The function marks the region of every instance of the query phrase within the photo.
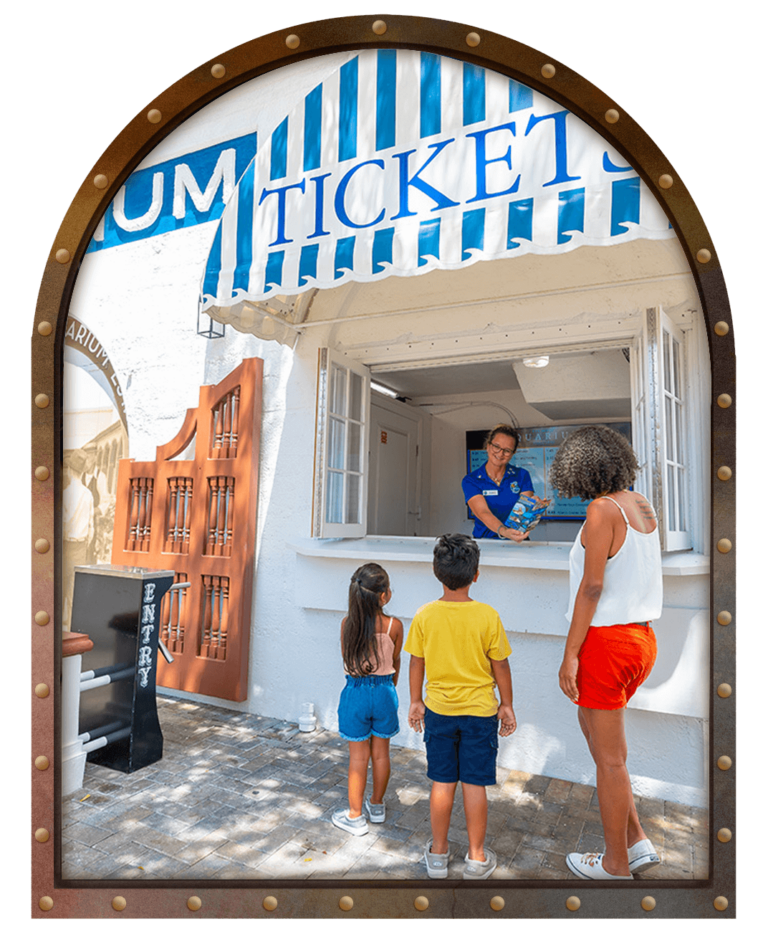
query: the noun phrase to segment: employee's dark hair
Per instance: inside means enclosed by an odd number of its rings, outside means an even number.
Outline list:
[[[638,468],[637,458],[627,439],[616,431],[604,425],[595,425],[582,428],[572,433],[560,447],[552,463],[549,476],[551,484],[566,498],[580,497],[584,500],[591,500],[599,496],[629,488],[634,482]]]
[[[509,424],[500,423],[494,426],[486,435],[483,446],[486,449],[496,436],[500,434],[512,437],[515,441],[515,450],[519,447],[520,433],[518,429]]]
[[[460,533],[443,535],[438,540],[434,548],[433,557],[433,571],[437,579],[448,589],[455,590],[468,586],[472,583],[479,566],[480,549],[476,541],[470,536]]]
[[[381,595],[389,589],[389,579],[385,570],[376,563],[367,563],[356,570],[352,576],[349,588],[348,612],[344,625],[342,639],[342,655],[345,668],[350,675],[359,677],[376,670],[379,664],[376,631],[377,616],[381,609]]]

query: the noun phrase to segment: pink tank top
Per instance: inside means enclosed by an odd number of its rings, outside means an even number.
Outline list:
[[[391,637],[390,632],[393,621],[393,617],[391,617],[388,624],[386,633],[382,632],[377,633],[376,637],[378,645],[378,656],[379,666],[374,670],[366,673],[366,675],[387,675],[394,674],[395,670],[393,662],[394,656],[394,641]],[[348,673],[345,667],[345,673]]]

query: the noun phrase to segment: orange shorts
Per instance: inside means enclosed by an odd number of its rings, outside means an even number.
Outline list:
[[[590,627],[579,654],[579,666],[577,677],[579,696],[577,704],[582,707],[605,710],[613,710],[625,707],[638,688],[647,678],[653,667],[657,652],[656,638],[653,630],[649,624],[629,624],[604,627]]]

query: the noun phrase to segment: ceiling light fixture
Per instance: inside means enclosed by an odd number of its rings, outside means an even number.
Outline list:
[[[540,355],[538,356],[531,356],[522,359],[524,366],[531,368],[541,368],[546,367],[549,363],[549,355]]]

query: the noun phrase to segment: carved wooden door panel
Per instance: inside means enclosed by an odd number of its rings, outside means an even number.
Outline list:
[[[246,700],[254,568],[263,363],[262,359],[246,359],[216,386],[201,386],[198,408],[189,409],[179,433],[169,442],[157,448],[155,461],[120,460],[112,563],[175,571],[175,583],[189,585],[165,595],[161,612],[161,637],[175,658],[171,665],[159,659],[157,685],[238,701]],[[190,459],[173,459],[190,447],[194,439],[194,456]]]

